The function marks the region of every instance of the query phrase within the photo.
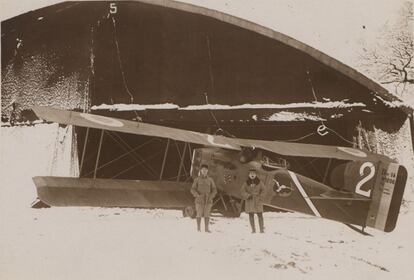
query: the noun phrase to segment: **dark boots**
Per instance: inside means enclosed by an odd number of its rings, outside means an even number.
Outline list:
[[[257,213],[259,222],[260,232],[260,233],[264,233],[264,224],[263,213]]]
[[[205,223],[205,232],[206,232],[210,233],[209,226],[209,217],[205,217],[204,219]]]
[[[197,229],[200,233],[201,229],[201,218],[197,217],[196,219],[197,223]]]
[[[263,213],[257,213],[258,218],[259,222],[260,233],[264,233],[264,224]],[[254,213],[249,213],[249,221],[251,226],[252,232],[252,233],[256,233],[255,223],[254,218]]]
[[[249,213],[249,220],[252,231],[252,233],[256,233],[255,224],[254,217],[254,213]]]
[[[204,219],[205,227],[205,232],[206,232],[210,233],[211,231],[209,229],[209,217],[205,217]],[[196,219],[197,223],[197,229],[200,233],[201,229],[201,218],[197,217]]]
[[[257,213],[259,223],[260,233],[264,233],[264,224],[263,213]],[[255,222],[254,217],[254,213],[249,213],[249,220],[252,231],[252,233],[256,233]],[[210,233],[211,231],[209,229],[209,217],[205,217],[204,220],[205,228],[205,232],[206,232]],[[200,233],[201,229],[201,218],[197,217],[196,219],[197,223],[197,229]]]

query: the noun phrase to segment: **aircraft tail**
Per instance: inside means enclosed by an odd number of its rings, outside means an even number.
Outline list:
[[[396,163],[386,162],[380,162],[378,166],[378,171],[371,194],[371,202],[366,221],[366,226],[378,229],[386,232],[390,232],[395,228],[397,221],[407,179],[407,171],[405,167]]]

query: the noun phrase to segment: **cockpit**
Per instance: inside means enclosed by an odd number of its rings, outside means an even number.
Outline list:
[[[261,161],[262,167],[264,170],[268,171],[280,169],[288,169],[290,165],[288,161],[282,158],[270,158],[266,156],[263,156]]]

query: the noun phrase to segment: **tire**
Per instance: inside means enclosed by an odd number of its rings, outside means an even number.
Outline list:
[[[227,211],[222,211],[220,212],[224,217],[229,218],[239,218],[241,214],[241,212]]]
[[[239,202],[234,201],[232,206],[231,209],[227,210],[221,209],[220,213],[225,217],[234,218],[239,218],[241,214],[242,210],[242,204]]]
[[[196,217],[196,211],[194,206],[188,206],[183,209],[183,217],[188,217],[192,218],[192,219]]]

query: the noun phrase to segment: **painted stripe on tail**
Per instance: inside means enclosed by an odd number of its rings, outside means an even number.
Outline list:
[[[300,183],[295,173],[288,171],[288,172],[296,186],[303,197],[315,216],[320,217],[322,217],[321,216],[319,212],[311,200],[308,196],[304,189]]]

